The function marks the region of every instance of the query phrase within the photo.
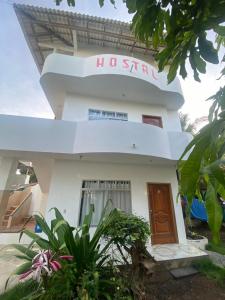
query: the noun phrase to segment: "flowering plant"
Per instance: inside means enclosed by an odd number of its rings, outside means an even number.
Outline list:
[[[28,247],[18,244],[14,245],[22,254],[16,256],[26,261],[15,270],[14,274],[19,275],[20,283],[14,288],[24,288],[23,293],[26,297],[18,299],[16,291],[10,299],[18,300],[25,299],[40,299],[53,299],[57,300],[66,299],[71,300],[76,299],[80,300],[89,299],[113,300],[126,299],[121,297],[123,293],[127,294],[127,290],[118,289],[119,283],[113,280],[116,276],[110,263],[110,256],[107,251],[113,240],[109,240],[102,249],[101,241],[107,228],[115,216],[115,211],[110,212],[107,206],[103,212],[101,219],[93,235],[89,234],[94,207],[91,206],[89,213],[85,217],[82,226],[78,228],[71,227],[65,220],[58,210],[54,207],[55,217],[49,226],[44,218],[39,215],[35,216],[36,223],[42,228],[43,234],[37,234],[29,230],[22,231],[30,237],[32,241]],[[33,285],[31,289],[24,289],[30,283]],[[9,290],[10,295],[14,292]],[[35,250],[38,246],[39,250]]]
[[[50,250],[39,250],[39,252],[32,260],[32,264],[31,268],[27,271],[21,274],[20,273],[19,279],[22,280],[31,278],[31,277],[38,282],[40,282],[43,275],[44,276],[49,276],[54,272],[58,271],[62,267],[59,261],[55,260],[54,256]],[[67,255],[63,255],[65,256],[59,256],[60,259],[65,260],[73,260],[73,256]]]

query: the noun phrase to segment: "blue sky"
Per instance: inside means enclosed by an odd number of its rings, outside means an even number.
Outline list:
[[[0,114],[6,114],[50,118],[54,117],[47,100],[39,84],[39,73],[33,59],[25,40],[12,6],[13,1],[9,0],[0,0],[0,64],[1,68],[0,77]],[[221,66],[207,65],[207,75],[201,76],[202,82],[198,83],[193,80],[191,70],[188,77],[185,81],[181,79],[181,83],[185,99],[185,104],[182,109],[183,112],[188,112],[192,120],[202,116],[207,115],[209,105],[204,100],[217,91],[222,82],[217,80]],[[98,0],[77,0],[76,8],[68,8],[64,0],[65,4],[63,4],[58,8],[92,15],[126,21],[131,20],[131,16],[127,12],[126,8],[121,0],[117,0],[117,9],[114,9],[109,0],[105,0],[106,4],[103,9],[98,6]],[[17,0],[16,3],[22,3],[39,6],[57,8],[54,3],[54,0]]]

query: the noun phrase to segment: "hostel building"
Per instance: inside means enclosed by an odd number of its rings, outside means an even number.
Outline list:
[[[167,73],[158,73],[154,59],[155,50],[137,41],[130,31],[129,24],[121,22],[68,12],[15,4],[14,8],[24,35],[40,74],[40,83],[55,115],[55,119],[42,119],[27,117],[0,115],[0,149],[1,163],[0,168],[1,210],[2,226],[12,230],[14,224],[18,227],[22,220],[38,210],[51,220],[50,208],[57,207],[71,224],[78,227],[92,202],[95,206],[93,228],[97,224],[103,208],[107,200],[111,199],[114,206],[128,212],[132,212],[148,220],[152,230],[151,243],[153,247],[170,245],[183,246],[188,251],[181,205],[176,199],[178,191],[176,168],[178,159],[190,140],[190,136],[181,129],[178,111],[185,101],[177,77],[171,84],[167,85]],[[25,185],[23,191],[32,188],[30,196],[25,196],[14,205],[8,204],[13,192],[12,187],[18,179],[15,175],[19,161],[32,163],[39,185]],[[7,241],[15,237],[17,233],[7,233],[3,230],[0,236],[2,240]],[[16,216],[22,216],[9,224],[9,218],[16,210]]]

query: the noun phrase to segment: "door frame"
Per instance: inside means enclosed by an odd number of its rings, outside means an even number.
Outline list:
[[[151,209],[150,196],[150,185],[167,185],[169,189],[169,199],[171,207],[171,211],[172,217],[173,225],[175,240],[175,244],[179,243],[178,235],[177,230],[177,224],[175,216],[175,212],[173,199],[171,183],[166,182],[147,182],[147,186],[148,204],[149,215],[150,231],[152,227]],[[152,242],[152,238],[151,240],[151,244],[153,245],[157,243]]]

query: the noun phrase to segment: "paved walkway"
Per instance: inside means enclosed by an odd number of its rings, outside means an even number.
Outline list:
[[[8,278],[16,268],[18,266],[22,263],[24,262],[13,255],[18,254],[18,251],[11,246],[1,246],[0,244],[0,293],[1,293],[4,291],[5,283]],[[16,282],[17,278],[15,277],[16,276],[12,277],[9,283],[10,285]]]

